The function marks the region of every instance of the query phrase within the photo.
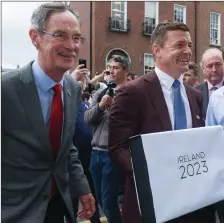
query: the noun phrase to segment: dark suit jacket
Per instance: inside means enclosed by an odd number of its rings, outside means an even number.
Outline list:
[[[2,223],[44,222],[44,219],[49,201],[49,197],[53,176],[73,221],[75,221],[74,211],[72,207],[71,192],[75,198],[90,192],[89,186],[78,158],[78,154],[77,150],[73,145],[72,140],[75,129],[75,125],[77,113],[77,107],[80,100],[81,89],[78,83],[72,80],[70,76],[65,75],[63,88],[64,100],[64,120],[62,140],[60,148],[56,160],[54,161],[46,127],[44,121],[39,97],[32,72],[31,63],[22,68],[2,74],[2,111],[1,115],[2,119],[2,163],[2,183],[1,188],[2,198],[1,202],[2,208]]]
[[[195,87],[197,89],[201,91],[203,99],[203,118],[205,121],[206,117],[207,109],[209,101],[209,95],[208,86],[207,82],[200,84]],[[224,81],[223,84],[224,86]]]
[[[205,121],[207,109],[209,100],[209,97],[208,86],[207,82],[200,84],[195,87],[197,89],[201,91],[203,99],[203,118]]]
[[[134,135],[172,130],[172,127],[168,111],[159,80],[155,72],[154,71],[141,77],[134,81],[128,83],[123,87],[117,91],[115,99],[110,111],[109,134],[109,154],[114,162],[125,171],[126,175],[125,194],[123,206],[123,223],[140,223],[142,222],[139,211],[136,196],[135,188],[132,173],[131,158],[129,150],[129,138]],[[200,92],[199,92],[191,87],[185,86],[190,106],[192,118],[192,123],[193,127],[199,127],[204,126],[204,122],[202,118],[202,98]],[[188,214],[186,218],[178,218],[178,221],[171,221],[174,222],[186,222],[190,223],[194,222],[192,219],[205,223],[212,223],[205,218],[201,217],[201,213],[197,213],[193,212],[192,214]],[[207,213],[203,209],[202,215]]]

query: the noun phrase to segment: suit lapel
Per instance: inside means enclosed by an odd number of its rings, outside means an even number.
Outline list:
[[[192,127],[199,127],[196,124],[196,118],[199,117],[200,119],[200,114],[196,114],[195,109],[197,106],[195,99],[195,96],[191,88],[188,86],[184,84],[186,91],[190,107],[192,119]]]
[[[18,95],[20,99],[28,118],[41,143],[42,143],[44,147],[48,149],[49,153],[51,152],[50,148],[50,144],[48,138],[47,130],[44,121],[39,97],[32,73],[31,63],[25,67],[24,66],[24,70],[21,71],[20,81],[21,79],[22,84],[20,88],[18,90]]]
[[[167,105],[166,107],[166,103],[162,90],[161,85],[157,76],[155,72],[153,71],[145,76],[145,81],[148,82],[147,91],[149,92],[149,96],[154,105],[160,120],[163,126],[165,132],[166,131],[172,130],[172,126],[169,115]]]
[[[64,102],[64,115],[63,132],[61,144],[60,151],[59,149],[58,155],[56,161],[57,162],[63,153],[64,149],[66,149],[66,147],[67,137],[72,133],[70,133],[72,126],[71,115],[72,98],[71,89],[65,77],[64,82],[63,90]],[[70,146],[72,145],[67,145]]]
[[[202,87],[203,101],[203,110],[205,113],[206,114],[208,104],[209,100],[209,97],[208,86],[207,82],[203,84]]]

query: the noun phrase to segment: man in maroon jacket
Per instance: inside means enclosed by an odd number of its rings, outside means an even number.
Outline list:
[[[136,194],[131,163],[131,158],[129,150],[129,138],[134,135],[157,132],[204,126],[202,115],[202,98],[199,91],[183,84],[183,79],[182,74],[188,70],[189,62],[191,58],[191,49],[192,43],[188,26],[182,23],[175,23],[164,21],[156,27],[151,37],[152,49],[155,61],[155,70],[128,83],[118,90],[110,112],[109,133],[109,153],[112,159],[117,165],[123,169],[126,175],[125,192],[123,206],[123,223],[141,223],[142,219],[139,211]],[[173,223],[211,223],[215,222],[213,207],[207,207],[170,221]],[[175,101],[178,96],[179,102]],[[176,93],[180,94],[176,97]]]

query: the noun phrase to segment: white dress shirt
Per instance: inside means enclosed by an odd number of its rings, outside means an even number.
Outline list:
[[[174,109],[173,105],[174,99],[174,95],[172,85],[175,80],[174,78],[160,70],[158,67],[155,67],[155,71],[157,75],[161,85],[163,93],[165,99],[169,114],[172,126],[173,130],[174,128]],[[192,128],[192,119],[190,107],[187,95],[185,88],[183,84],[183,76],[181,75],[178,80],[180,81],[180,89],[182,98],[184,103],[186,114],[187,124],[187,128]]]
[[[217,87],[218,90],[223,84],[223,80],[218,84],[214,86],[207,80],[209,94],[209,98],[214,91],[215,90],[212,90],[212,87]]]
[[[211,95],[208,106],[206,118],[206,126],[221,125],[224,127],[224,86],[223,86],[217,90]]]

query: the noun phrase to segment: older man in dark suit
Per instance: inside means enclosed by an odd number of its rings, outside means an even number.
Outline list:
[[[72,205],[71,194],[79,198],[83,206],[78,216],[87,218],[91,217],[95,211],[95,203],[79,160],[77,150],[73,145],[72,141],[75,128],[77,109],[81,94],[80,85],[64,73],[73,67],[82,41],[79,22],[73,9],[63,4],[57,3],[48,3],[42,5],[35,10],[31,19],[32,27],[29,32],[31,40],[38,51],[38,58],[23,68],[11,71],[2,75],[2,157],[1,223],[64,223],[65,215],[70,222],[76,222]]]
[[[209,99],[212,93],[219,88],[224,85],[224,77],[223,60],[222,51],[216,48],[209,48],[203,53],[201,63],[201,67],[206,80],[205,82],[196,86],[196,89],[200,90],[202,92],[203,100],[203,118],[205,121]]]
[[[112,159],[117,165],[123,169],[126,174],[126,179],[124,200],[123,207],[123,223],[141,223],[142,221],[138,206],[132,168],[128,142],[130,137],[139,134],[150,133],[173,130],[203,126],[204,124],[202,117],[202,98],[200,92],[190,87],[183,84],[183,78],[181,74],[188,70],[188,66],[191,56],[191,49],[192,43],[189,30],[186,24],[181,23],[163,22],[156,27],[151,37],[152,45],[152,50],[155,60],[155,70],[127,84],[118,90],[113,104],[111,108],[109,128],[109,152]],[[173,223],[194,223],[198,222],[209,223],[214,223],[214,212],[212,208],[208,207],[186,215],[171,221]]]

